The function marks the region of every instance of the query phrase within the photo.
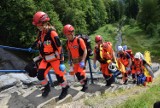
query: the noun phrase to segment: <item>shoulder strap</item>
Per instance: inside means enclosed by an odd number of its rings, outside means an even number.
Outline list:
[[[81,47],[80,42],[80,37],[78,37],[77,40],[77,42],[79,46],[79,55],[82,56],[83,56],[84,51],[83,50]]]
[[[79,45],[80,45],[80,41],[79,36],[77,40],[78,44]]]
[[[77,40],[77,42],[81,49],[82,49],[80,43],[80,37],[78,37]]]

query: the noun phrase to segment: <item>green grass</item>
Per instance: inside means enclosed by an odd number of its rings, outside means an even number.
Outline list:
[[[124,104],[116,106],[118,107],[116,108],[152,108],[154,103],[157,101],[160,101],[160,89],[159,85],[155,85],[151,87],[142,94],[132,97],[125,102]]]
[[[111,98],[116,100],[117,99],[122,99],[119,97],[122,97],[126,96],[126,97],[127,101],[123,100],[124,101],[120,104],[117,103],[115,107],[114,105],[113,108],[153,108],[153,104],[158,101],[160,101],[160,86],[159,88],[160,82],[160,78],[155,78],[157,79],[154,79],[153,83],[147,84],[147,86],[146,87],[142,86],[137,86],[131,89],[120,89],[114,92],[108,92],[98,96],[93,96],[95,97],[89,98],[84,100],[84,104],[88,106],[92,107],[100,105],[104,103],[109,99]],[[118,103],[121,100],[117,100]]]
[[[116,30],[116,25],[108,24],[104,26],[95,31],[91,36],[90,34],[92,49],[94,47],[95,43],[95,36],[97,35],[101,35],[102,36],[104,41],[108,41],[112,42],[113,45],[113,47],[116,41],[115,38],[117,34],[117,30],[116,32],[117,28]]]
[[[160,38],[155,36],[151,37],[147,36],[143,30],[141,29],[136,25],[133,27],[134,26],[125,25],[122,29],[122,37],[123,45],[125,45],[125,44],[130,48],[132,49],[135,54],[135,52],[139,52],[143,53],[147,50],[151,52],[152,61],[156,62],[160,62]],[[94,40],[96,35],[101,35],[105,41],[109,41],[112,42],[114,48],[116,42],[115,38],[117,34],[117,28],[116,24],[112,25],[113,24],[108,24],[104,26],[95,31],[92,35],[90,35],[91,40],[91,44],[92,48],[93,48],[95,44]]]
[[[138,26],[132,27],[128,26],[130,25],[125,25],[127,26],[124,26],[122,33],[123,33],[122,38],[123,36],[123,44],[125,44],[129,46],[129,49],[130,47],[133,51],[134,52],[139,52],[144,53],[144,51],[148,50],[149,52],[150,50],[153,61],[160,62],[160,38],[156,37],[157,36],[150,37],[146,35],[144,31],[139,28]]]

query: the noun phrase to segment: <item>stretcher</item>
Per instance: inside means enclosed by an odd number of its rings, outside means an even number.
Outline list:
[[[146,81],[148,82],[152,82],[152,80],[154,76],[151,65],[152,64],[151,59],[150,52],[149,51],[145,51],[144,54],[144,58],[146,62],[146,64],[144,64],[144,68],[145,66],[144,70],[144,74],[146,77]]]

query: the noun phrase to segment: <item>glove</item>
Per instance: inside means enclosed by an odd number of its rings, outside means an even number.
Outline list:
[[[93,68],[96,69],[97,68],[95,63],[94,65],[93,63]]]
[[[28,47],[28,51],[31,52],[32,50],[31,46],[29,49]]]
[[[130,67],[126,67],[126,71],[130,71],[131,70]]]
[[[74,71],[72,66],[70,66],[70,68],[69,72],[73,72]]]
[[[71,65],[72,65],[72,61],[68,60],[68,64]]]
[[[59,68],[63,73],[66,68],[63,62],[61,61]]]
[[[85,65],[84,61],[81,61],[79,65],[80,65],[81,68],[84,68],[85,66]]]

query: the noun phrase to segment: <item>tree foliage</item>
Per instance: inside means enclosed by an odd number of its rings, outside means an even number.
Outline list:
[[[103,2],[104,1],[99,0],[101,1],[95,0],[90,0],[92,1],[93,9],[93,18],[94,20],[93,25],[90,26],[94,29],[92,30],[95,30],[104,25],[105,23],[105,19],[106,21],[107,14],[105,10],[105,6]]]
[[[125,13],[128,18],[131,18],[136,19],[137,17],[137,15],[139,11],[139,4],[138,6],[139,2],[138,0],[125,0],[125,5],[126,3],[125,8]]]
[[[138,21],[141,27],[145,30],[148,28],[146,27],[152,23],[153,24],[151,25],[156,24],[159,22],[160,17],[159,14],[160,16],[160,11],[159,6],[157,0],[142,0],[141,4],[140,5],[140,10],[138,16]]]
[[[105,7],[107,14],[107,23],[114,23],[120,20],[124,14],[124,9],[125,11],[124,6],[124,5],[123,1],[116,0],[112,1],[114,0],[104,0],[105,5],[106,9]]]
[[[13,0],[9,0],[5,1],[1,1],[0,6],[0,18],[1,16],[0,23],[0,29],[1,33],[0,35],[1,39],[6,41],[6,43],[14,45],[17,45],[17,42],[22,44],[23,43],[27,42],[28,37],[32,35],[33,33],[33,29],[34,29],[31,22],[32,21],[32,17],[34,10],[34,4],[32,0],[17,0],[19,1]]]
[[[32,25],[32,19],[34,14],[38,11],[42,11],[46,12],[49,16],[51,20],[51,24],[55,26],[61,38],[62,34],[62,29],[65,24],[72,24],[75,28],[76,33],[91,34],[96,30],[101,27],[107,23],[114,23],[120,21],[126,15],[129,20],[138,18],[137,20],[140,26],[145,30],[151,29],[153,27],[157,27],[156,25],[160,20],[160,10],[159,12],[160,2],[157,0],[10,0],[4,1],[6,0],[1,0],[0,3],[0,31],[1,43],[6,45],[17,46],[22,45],[20,46],[26,47],[30,46],[33,42],[35,38],[36,34],[36,30],[37,28]],[[138,17],[136,16],[138,12]]]

